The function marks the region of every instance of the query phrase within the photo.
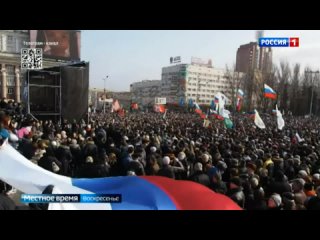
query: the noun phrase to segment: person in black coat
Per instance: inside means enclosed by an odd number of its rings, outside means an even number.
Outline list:
[[[307,201],[305,205],[306,205],[306,209],[309,210],[320,210],[320,185],[316,190],[317,196],[312,197]]]
[[[247,204],[247,210],[266,210],[268,209],[267,204],[264,197],[265,197],[264,191],[263,188],[259,187],[261,188],[255,189],[253,191],[253,201],[249,201],[251,202]]]
[[[195,164],[194,169],[194,174],[192,174],[189,178],[189,180],[196,182],[203,185],[207,187],[210,187],[210,180],[208,175],[203,172],[203,168],[202,163],[199,162]]]
[[[77,168],[85,162],[83,158],[81,148],[79,144],[77,144],[77,140],[76,139],[72,139],[72,143],[69,145],[71,154],[72,154],[72,164],[74,168]]]
[[[16,210],[16,206],[14,202],[11,198],[6,195],[2,193],[0,193],[0,210]]]
[[[56,156],[58,160],[62,163],[62,167],[60,173],[61,174],[66,176],[70,176],[71,174],[71,169],[70,165],[72,161],[72,155],[69,146],[68,146],[65,144],[64,144],[60,146],[59,147],[57,150]]]
[[[274,193],[279,193],[277,194],[281,195],[286,192],[290,192],[291,191],[291,187],[289,183],[287,181],[285,176],[282,171],[277,171],[275,174],[274,180],[268,185],[266,192],[267,197]]]
[[[89,156],[93,157],[94,161],[95,160],[98,158],[98,149],[96,145],[90,136],[87,140],[87,144],[84,146],[83,150],[83,154],[84,158],[88,157]]]
[[[245,196],[243,192],[243,190],[241,186],[241,180],[238,178],[240,177],[235,177],[231,179],[229,185],[229,191],[228,189],[227,196],[228,196],[242,208],[244,208],[245,204]]]
[[[46,152],[42,158],[38,161],[38,165],[43,168],[49,171],[56,173],[60,173],[62,167],[62,163],[55,157],[52,149],[47,147]]]
[[[141,158],[140,154],[136,154],[136,153],[132,155],[132,159],[134,159],[128,163],[127,171],[131,171],[136,172],[134,173],[138,176],[146,175],[145,174],[144,168],[142,164],[139,160]]]
[[[78,178],[97,178],[108,177],[109,175],[109,170],[107,165],[103,164],[96,164],[94,163],[94,159],[90,156],[89,155],[86,159],[86,163],[78,169],[75,175]]]
[[[20,143],[18,147],[18,151],[26,158],[30,160],[34,155],[35,151],[35,148],[32,142],[32,139],[28,137],[29,138],[22,138]]]

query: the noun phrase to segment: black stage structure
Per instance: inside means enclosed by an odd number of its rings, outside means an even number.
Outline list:
[[[54,121],[64,120],[65,119],[69,121],[75,120],[86,119],[88,111],[89,72],[89,62],[80,62],[80,63],[64,65],[56,67],[42,69],[40,70],[28,70],[27,75],[24,92],[24,96],[28,113],[41,120],[45,120],[50,119]]]

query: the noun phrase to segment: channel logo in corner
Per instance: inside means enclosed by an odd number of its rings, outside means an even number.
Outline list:
[[[299,47],[299,38],[295,37],[290,37],[292,38],[259,38],[259,46],[262,47]]]

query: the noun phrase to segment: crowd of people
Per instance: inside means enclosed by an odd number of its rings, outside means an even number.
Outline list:
[[[283,130],[277,130],[275,116],[266,114],[262,115],[267,129],[258,129],[246,114],[233,114],[232,119],[234,124],[233,129],[226,129],[222,120],[212,119],[209,125],[204,126],[203,121],[196,113],[167,112],[165,117],[160,113],[152,113],[132,112],[120,117],[116,113],[96,114],[92,113],[88,121],[63,121],[55,123],[51,120],[40,121],[23,114],[20,105],[12,107],[1,105],[4,110],[0,114],[0,139],[10,138],[10,133],[14,133],[19,139],[8,140],[19,152],[32,162],[49,171],[74,178],[94,178],[133,175],[152,175],[197,182],[219,193],[226,195],[236,202],[241,208],[249,210],[311,210],[320,209],[320,119],[316,117],[309,118],[289,116],[284,116],[286,126]],[[3,183],[0,191],[7,192],[11,187]]]

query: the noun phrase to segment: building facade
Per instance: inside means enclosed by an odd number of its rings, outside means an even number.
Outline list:
[[[130,88],[132,102],[138,103],[138,105],[143,106],[148,106],[153,105],[156,97],[162,97],[161,86],[161,80],[144,80],[140,82],[131,83]]]
[[[22,76],[20,66],[21,61],[20,56],[20,52],[24,41],[28,41],[29,35],[28,30],[0,30],[0,64],[1,68],[0,81],[1,89],[0,94],[1,98],[11,99],[15,101],[20,102],[21,88],[21,84]]]
[[[230,88],[231,87],[231,83],[228,78],[224,69],[213,68],[213,67],[207,65],[193,64],[180,64],[174,66],[164,67],[162,70],[162,95],[166,97],[168,103],[179,103],[183,99],[185,103],[191,99],[199,104],[209,105],[214,98],[215,94],[219,92],[223,93],[230,99],[232,92]]]
[[[191,99],[199,104],[205,105],[209,105],[214,98],[216,93],[221,92],[225,94],[229,99],[226,104],[230,104],[232,83],[228,78],[225,69],[214,68],[209,64],[197,64],[193,63],[191,64],[180,64],[164,67],[162,69],[162,73],[161,80],[148,80],[134,83],[130,85],[130,90],[132,93],[132,101],[142,105],[143,106],[149,106],[155,104],[155,97],[165,97],[168,104],[179,104],[182,99],[186,103]]]
[[[238,48],[236,58],[236,71],[239,72],[247,73],[249,70],[253,70],[270,71],[272,67],[272,52],[271,48],[267,47],[260,48],[257,43],[258,42],[250,42],[250,43],[242,45]]]

